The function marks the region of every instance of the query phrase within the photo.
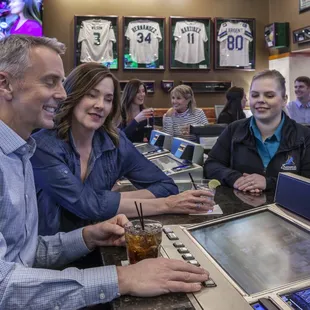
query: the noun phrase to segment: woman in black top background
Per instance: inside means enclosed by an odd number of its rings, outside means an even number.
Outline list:
[[[229,124],[237,120],[246,118],[246,116],[243,110],[245,107],[247,100],[246,95],[243,88],[235,87],[231,87],[226,93],[226,97],[227,101],[223,109],[218,118],[217,123],[222,123]]]
[[[122,119],[120,127],[124,132],[129,140],[132,142],[148,142],[153,125],[153,109],[151,108],[147,109],[144,103],[145,97],[147,92],[146,87],[143,82],[137,79],[131,79],[126,85],[122,94],[121,101],[121,115]],[[147,117],[149,120],[150,127],[146,128],[147,122]]]

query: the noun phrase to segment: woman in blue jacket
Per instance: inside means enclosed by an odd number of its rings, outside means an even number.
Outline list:
[[[223,184],[244,191],[257,192],[275,188],[279,172],[290,172],[310,178],[310,130],[290,119],[283,111],[287,101],[285,78],[277,70],[266,70],[255,75],[251,83],[249,100],[251,110],[253,114],[251,118],[237,121],[229,125],[221,135],[209,154],[204,166],[205,177],[218,179]]]
[[[37,148],[32,160],[37,191],[39,212],[39,232],[44,235],[53,234],[59,231],[69,231],[92,221],[98,221],[110,218],[119,213],[124,213],[131,218],[137,216],[134,200],[142,202],[145,215],[165,213],[190,213],[197,209],[197,204],[201,199],[202,192],[189,191],[175,196],[170,196],[178,193],[177,187],[172,180],[164,174],[161,170],[142,155],[126,137],[124,133],[117,130],[115,124],[119,117],[119,88],[118,81],[108,69],[97,63],[86,63],[75,68],[69,75],[63,84],[68,98],[61,103],[56,114],[55,121],[56,126],[54,130],[42,130],[32,135],[36,140]],[[137,191],[120,193],[111,190],[117,180],[125,176],[136,186]],[[52,113],[57,102],[51,102],[51,106],[46,108],[48,113]],[[205,209],[212,207],[213,203],[209,203],[204,197]]]

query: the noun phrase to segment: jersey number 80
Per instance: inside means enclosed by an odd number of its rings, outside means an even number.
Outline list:
[[[243,40],[244,40],[242,36],[240,35],[238,35],[235,37],[231,35],[230,34],[227,38],[227,46],[228,50],[242,50],[243,48]]]

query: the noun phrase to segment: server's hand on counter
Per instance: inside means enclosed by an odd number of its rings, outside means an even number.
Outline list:
[[[244,173],[243,176],[236,180],[234,184],[234,188],[239,190],[242,191],[249,191],[254,193],[258,193],[266,189],[267,182],[265,177],[261,175],[254,173],[255,174],[250,174]]]
[[[146,259],[132,265],[117,267],[119,289],[120,295],[130,295],[142,297],[147,297],[156,296],[172,292],[183,292],[187,293],[200,291],[201,287],[201,282],[208,280],[210,274],[204,269],[179,260],[163,258],[157,258],[155,259]]]
[[[124,230],[124,226],[128,221],[127,216],[120,214],[110,219],[93,225],[87,226],[83,228],[83,235],[84,241],[88,249],[92,250],[97,247],[104,246],[120,246],[125,244]]]
[[[211,191],[199,190],[189,190],[181,193],[177,195],[173,195],[165,198],[167,208],[165,213],[177,213],[188,214],[205,212],[213,209],[213,207],[215,204],[214,199],[214,195]]]

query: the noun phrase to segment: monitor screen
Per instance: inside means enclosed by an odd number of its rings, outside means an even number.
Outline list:
[[[163,171],[169,170],[180,166],[182,165],[182,162],[178,161],[174,159],[169,156],[161,156],[161,157],[150,160]]]
[[[265,27],[265,41],[267,46],[270,47],[270,48],[275,46],[275,31],[274,24],[270,24]]]
[[[258,303],[252,304],[252,308],[256,310],[269,310],[265,308],[267,307],[264,307],[261,303],[257,302]]]
[[[42,20],[43,4],[43,0],[0,0],[0,39],[6,36],[13,34],[20,34],[36,36],[43,36]]]
[[[200,244],[218,263],[237,284],[248,294],[252,294],[275,288],[292,282],[309,278],[310,272],[310,232],[277,215],[270,211],[266,210],[253,214],[228,220],[210,225],[189,230],[192,235]]]
[[[140,145],[136,147],[139,152],[143,154],[144,153],[146,153],[154,151],[157,149],[155,146],[148,144],[142,144],[144,145]]]
[[[301,290],[281,295],[282,300],[287,304],[293,309],[300,310],[310,310],[310,288],[306,288]]]

